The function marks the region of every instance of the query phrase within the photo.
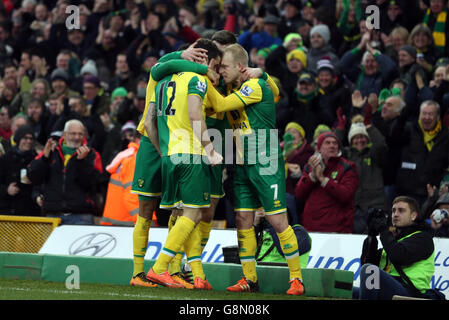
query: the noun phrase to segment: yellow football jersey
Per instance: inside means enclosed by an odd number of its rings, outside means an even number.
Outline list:
[[[202,106],[203,118],[205,114],[204,100],[207,99],[207,82],[204,76],[191,72],[180,72],[166,77],[159,81],[155,88],[151,102],[155,104],[157,109],[159,139],[161,151],[163,156],[169,156],[175,154],[193,154],[206,155],[200,141],[193,130],[200,132],[200,123],[191,125],[188,106],[188,97],[191,95],[197,95],[202,101]]]

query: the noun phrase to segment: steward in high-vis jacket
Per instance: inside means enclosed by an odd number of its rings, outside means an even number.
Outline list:
[[[136,221],[139,207],[138,195],[130,192],[131,189],[136,161],[136,155],[139,148],[138,142],[130,142],[127,149],[119,153],[105,169],[112,175],[110,177],[103,216],[101,220],[101,225],[134,226]]]
[[[422,297],[430,288],[430,281],[435,269],[433,235],[429,225],[424,221],[418,211],[419,207],[415,199],[405,196],[400,196],[393,199],[392,218],[392,232],[387,226],[387,220],[385,212],[380,209],[370,213],[368,236],[364,241],[361,259],[360,288],[354,288],[353,294],[354,298],[373,300],[391,300],[394,295],[414,297]],[[379,250],[376,235],[380,234],[380,238],[383,248]]]

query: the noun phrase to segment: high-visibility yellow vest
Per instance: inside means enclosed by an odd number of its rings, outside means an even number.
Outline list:
[[[406,266],[402,266],[403,271],[409,278],[415,287],[423,293],[430,288],[430,282],[431,278],[434,273],[435,269],[434,260],[434,252],[426,259],[418,261],[410,265]],[[398,272],[387,258],[385,250],[382,250],[381,260],[379,266],[379,267],[392,276],[396,277],[400,277]],[[422,231],[417,231],[397,240],[399,242]]]

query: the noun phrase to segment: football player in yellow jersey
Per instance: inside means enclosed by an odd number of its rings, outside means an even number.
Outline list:
[[[211,172],[211,191],[210,196],[211,200],[211,204],[207,211],[203,212],[201,220],[198,226],[201,236],[201,247],[203,250],[208,241],[212,227],[212,222],[216,208],[221,198],[225,197],[222,178],[224,167],[224,163],[210,168]],[[210,99],[205,99],[203,103],[206,108],[206,124],[208,128],[218,129],[223,138],[225,135],[225,129],[230,128],[224,112],[215,112],[211,107],[211,103]],[[189,267],[188,263],[183,267],[184,275],[180,274],[180,269],[182,258],[184,255],[184,250],[182,247],[181,250],[170,263],[169,268],[170,275],[176,279],[182,276],[185,281],[191,279],[191,272],[188,271]],[[211,39],[221,51],[227,46],[237,42],[237,38],[232,32],[225,30],[215,32]],[[218,67],[214,70],[213,65],[209,65],[207,71],[209,89],[213,86],[220,86],[218,71]],[[159,79],[169,72],[161,72],[162,65],[159,65],[155,68],[153,68],[152,73],[155,79]],[[169,231],[176,221],[178,215],[182,215],[182,211],[178,210],[173,210],[169,222]],[[168,64],[177,71],[183,71],[184,69],[180,67],[177,60],[172,60],[165,63]],[[221,82],[221,86],[225,88],[225,84]],[[218,74],[213,74],[215,70]]]
[[[188,257],[193,256],[199,258],[189,263],[195,278],[194,282],[195,288],[208,290],[213,289],[205,277],[202,267],[201,260],[200,234],[196,226],[200,220],[202,214],[210,205],[210,198],[209,171],[200,156],[206,155],[211,165],[220,164],[223,158],[220,154],[216,153],[208,134],[203,114],[204,110],[203,103],[207,90],[207,83],[204,77],[194,73],[184,72],[167,76],[159,82],[155,90],[155,95],[150,104],[150,116],[146,118],[145,126],[150,130],[149,138],[162,157],[162,194],[161,207],[170,208],[183,208],[183,215],[178,218],[168,236],[161,253],[147,275],[149,280],[168,287],[178,287],[176,283],[166,269],[183,244]],[[200,39],[195,46],[207,49],[208,59],[195,61],[206,65],[210,63],[218,63],[221,53],[211,40]]]
[[[213,84],[208,82],[208,90],[207,99],[202,100],[206,110],[211,110],[217,112],[215,117],[210,117],[210,112],[206,118],[206,123],[208,128],[218,129],[221,137],[225,137],[225,130],[230,128],[227,117],[224,115],[224,111],[217,111],[220,107],[229,110],[236,110],[245,106],[239,98],[234,99],[229,95],[230,100],[221,96],[219,92],[213,88]],[[215,196],[223,194],[222,175],[223,167],[219,165],[211,168],[211,205],[206,212],[203,211],[201,220],[198,226],[201,236],[201,247],[204,248],[208,240],[211,228],[212,219],[220,196]],[[153,67],[151,73],[155,80],[161,80],[164,76],[184,70],[179,67],[179,60],[171,60]],[[256,68],[246,68],[243,74],[245,78],[261,78],[266,80],[275,97],[279,95],[279,91],[273,80],[260,69]],[[171,262],[168,270],[174,279],[178,276],[180,268],[181,259],[184,254],[184,250],[180,251]],[[223,38],[221,35],[227,36],[221,41],[221,46],[227,47],[222,43],[229,39],[229,34],[222,32],[217,32],[212,39],[217,38]],[[169,227],[175,223],[175,216],[180,212],[173,212],[170,218]],[[223,83],[220,87],[226,94],[226,84]],[[217,145],[218,150],[222,150],[222,146]],[[208,72],[214,67],[209,66]],[[217,142],[221,141],[223,140],[218,138]],[[192,259],[188,257],[188,263]]]
[[[161,175],[160,177],[161,163],[160,156],[150,141],[144,127],[144,121],[149,108],[149,103],[153,94],[157,82],[150,77],[148,82],[144,114],[137,129],[142,135],[141,142],[137,156],[134,176],[132,188],[132,192],[139,195],[139,211],[138,216],[133,233],[133,275],[129,285],[136,286],[155,287],[157,285],[147,280],[144,271],[144,258],[147,250],[149,231],[152,221],[153,211],[157,208],[161,192]],[[207,57],[206,50],[201,48],[194,48],[193,45],[181,52],[174,52],[167,55],[160,59],[160,61],[176,58],[181,58],[188,61],[193,61],[199,59],[203,59]],[[194,71],[195,69],[190,70],[189,66],[185,66],[186,70]]]
[[[220,73],[226,83],[233,87],[230,93],[231,99],[241,100],[245,107],[227,113],[231,126],[237,133],[236,138],[236,144],[242,156],[242,164],[237,163],[233,184],[234,188],[234,202],[240,258],[244,276],[238,283],[227,288],[228,291],[239,292],[258,292],[258,287],[255,256],[257,244],[253,226],[255,211],[262,206],[266,213],[266,218],[274,228],[279,238],[283,252],[286,258],[290,273],[290,287],[286,293],[290,295],[302,295],[305,291],[302,281],[297,239],[287,219],[285,201],[285,176],[283,159],[275,126],[276,115],[273,93],[264,79],[250,79],[246,81],[243,77],[244,71],[248,65],[248,54],[244,48],[236,43],[227,47],[224,51],[220,69]]]

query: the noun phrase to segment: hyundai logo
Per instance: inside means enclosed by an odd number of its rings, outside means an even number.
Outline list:
[[[111,234],[99,232],[100,233],[92,233],[82,236],[77,239],[70,245],[69,250],[69,255],[85,255],[103,257],[112,251],[116,246],[117,240]]]

